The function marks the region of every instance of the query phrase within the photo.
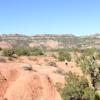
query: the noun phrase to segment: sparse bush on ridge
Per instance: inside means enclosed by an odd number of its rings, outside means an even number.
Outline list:
[[[82,53],[81,58],[82,59],[84,60],[85,58],[94,56],[97,51],[95,48],[90,48],[92,49],[88,48],[87,49],[83,49],[81,53]]]
[[[58,54],[58,59],[61,61],[68,60],[66,61],[71,61],[71,56],[68,52],[64,51],[60,51]]]
[[[14,50],[16,55],[17,54],[19,56],[24,55],[25,56],[29,56],[30,54],[30,52],[28,48],[15,48]]]
[[[10,48],[8,49],[3,49],[3,52],[4,56],[8,56],[9,57],[13,56],[13,54],[15,54],[19,56],[23,55],[24,56],[29,56],[33,55],[31,56],[43,55],[44,54],[42,50],[39,48]]]
[[[42,50],[42,49],[35,47],[34,48],[30,48],[30,55],[35,55],[33,56],[42,55],[44,54]]]

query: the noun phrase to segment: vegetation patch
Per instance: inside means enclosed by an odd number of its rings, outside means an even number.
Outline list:
[[[69,53],[65,51],[61,51],[57,54],[59,55],[58,59],[61,61],[68,60],[66,61],[71,61],[71,57],[70,53]]]
[[[66,74],[65,78],[66,82],[65,86],[63,88],[59,89],[63,100],[94,100],[95,96],[95,91],[91,88],[89,86],[87,79],[86,79],[83,77],[79,77],[71,73],[67,73],[69,74]]]

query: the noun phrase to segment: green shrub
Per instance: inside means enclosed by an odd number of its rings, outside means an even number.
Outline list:
[[[82,59],[78,62],[80,63],[78,63],[81,68],[83,72],[84,74],[85,72],[85,74],[89,72],[90,62],[86,57],[84,60]]]
[[[100,52],[97,52],[96,59],[100,60]]]
[[[86,56],[93,56],[96,51],[96,49],[94,48],[88,48],[83,50],[83,55]]]
[[[34,48],[30,48],[30,55],[35,55],[33,56],[42,55],[44,54],[42,50],[42,49],[35,47]]]
[[[71,49],[73,52],[77,52],[81,53],[81,49],[77,48],[73,48]]]
[[[19,56],[24,55],[25,56],[29,56],[30,54],[30,52],[28,48],[15,48],[14,50],[16,55],[17,54]]]
[[[20,47],[20,48],[6,49],[3,50],[4,55],[7,56],[13,56],[11,55],[15,54],[19,56],[23,55],[24,56],[28,56],[32,55],[36,56],[39,55],[43,55],[43,53],[41,49],[37,48],[25,48],[21,47],[23,48]]]
[[[61,95],[63,100],[94,100],[95,94],[93,89],[89,87],[88,82],[84,77],[79,77],[71,73],[68,73],[65,78],[66,80],[67,85],[66,83],[65,85],[60,91]]]
[[[62,51],[61,50],[58,54],[58,59],[61,61],[68,60],[66,61],[71,61],[71,56],[68,52]]]
[[[9,48],[7,49],[3,49],[3,55],[6,56],[10,57],[11,56],[14,54],[14,50]]]

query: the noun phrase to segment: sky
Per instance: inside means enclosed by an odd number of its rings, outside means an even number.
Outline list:
[[[100,0],[0,0],[0,34],[7,34],[16,33],[29,35],[40,34],[65,34],[84,35],[91,34],[100,32]]]

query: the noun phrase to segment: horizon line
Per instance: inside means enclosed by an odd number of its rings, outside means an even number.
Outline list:
[[[36,33],[32,34],[31,32],[31,34],[25,33],[21,33],[14,32],[10,33],[0,33],[0,35],[19,35],[30,36],[43,35],[57,35],[57,36],[61,35],[65,35],[76,36],[80,37],[83,36],[87,36],[100,35],[100,33],[99,32],[93,33],[89,33],[82,35],[78,35],[71,33]]]

